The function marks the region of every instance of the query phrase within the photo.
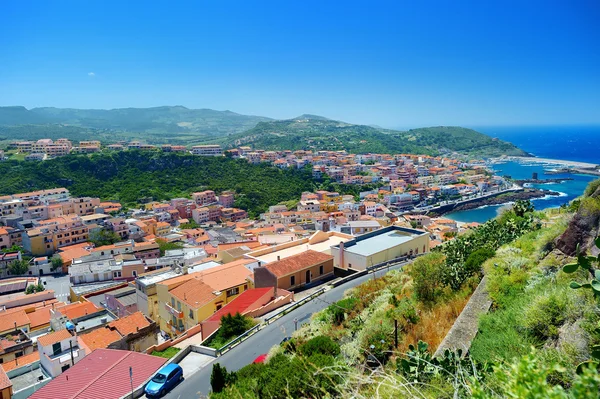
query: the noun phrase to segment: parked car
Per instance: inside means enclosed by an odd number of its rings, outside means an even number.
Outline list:
[[[156,374],[147,384],[145,388],[145,395],[150,396],[159,397],[164,395],[174,387],[177,383],[183,379],[183,371],[180,365],[174,364],[169,364],[162,367]]]
[[[268,354],[261,354],[252,362],[255,363],[264,363],[266,360]]]

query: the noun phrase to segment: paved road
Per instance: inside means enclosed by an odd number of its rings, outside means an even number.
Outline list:
[[[235,371],[249,364],[257,357],[262,354],[268,353],[271,347],[281,342],[283,338],[290,335],[294,330],[294,319],[298,319],[298,326],[309,322],[312,314],[324,309],[333,302],[340,300],[347,289],[354,287],[370,279],[379,277],[388,272],[387,268],[372,274],[368,274],[334,288],[315,298],[309,302],[285,315],[252,336],[231,350],[215,360],[230,371]],[[185,399],[207,397],[210,390],[210,377],[213,367],[209,364],[191,376],[164,397],[174,399]],[[388,268],[392,270],[401,268],[406,262]]]
[[[41,280],[46,282],[45,286],[47,290],[55,290],[55,296],[59,301],[64,302],[68,302],[68,299],[70,291],[70,281],[68,275],[45,275],[40,277]]]

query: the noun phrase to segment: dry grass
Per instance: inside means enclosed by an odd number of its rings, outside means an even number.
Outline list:
[[[408,346],[411,344],[415,345],[419,340],[427,342],[432,353],[434,352],[442,341],[469,300],[470,296],[465,296],[459,295],[445,302],[438,304],[431,309],[423,308],[419,309],[419,315],[420,319],[417,324],[408,326],[402,337],[397,351],[401,353],[408,351]]]

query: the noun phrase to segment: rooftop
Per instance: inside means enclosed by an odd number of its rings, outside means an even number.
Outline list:
[[[100,310],[96,305],[90,302],[86,301],[87,302],[78,302],[71,304],[67,305],[57,309],[63,315],[70,319],[74,319],[90,314],[92,314]]]
[[[214,292],[215,290],[210,286],[206,284],[196,275],[196,278],[192,278],[170,291],[172,295],[188,305],[190,307],[196,309],[208,303],[218,296]]]
[[[324,253],[311,250],[309,250],[299,254],[285,258],[281,260],[267,264],[264,267],[266,268],[277,277],[282,277],[290,274],[316,265],[333,259],[332,256]]]
[[[79,337],[88,348],[92,351],[96,349],[103,348],[107,348],[111,344],[121,339],[122,337],[118,331],[107,328],[100,328],[84,334],[80,334]]]
[[[417,234],[412,234],[396,230],[392,230],[368,237],[362,240],[357,240],[354,245],[345,247],[345,252],[363,256],[369,256],[378,253],[407,242],[417,236]]]
[[[136,388],[140,386],[160,368],[165,363],[167,359],[139,353],[119,350],[103,349],[97,349],[33,394],[29,399],[36,399],[59,398],[64,399],[87,398],[119,398],[131,392],[131,385],[129,373],[129,368],[132,367],[133,386]]]
[[[267,287],[263,288],[258,288],[246,290],[225,306],[212,315],[207,321],[219,321],[223,315],[240,313],[243,314],[249,310],[249,306],[253,305],[255,302],[268,292],[274,293],[273,287]]]
[[[37,339],[38,345],[44,346],[48,346],[62,341],[70,338],[73,336],[68,330],[64,329],[42,336]]]
[[[138,311],[130,315],[124,317],[120,319],[113,321],[107,325],[112,329],[116,329],[121,335],[125,336],[129,334],[137,332],[138,330],[146,327],[150,325],[150,323],[142,313]]]

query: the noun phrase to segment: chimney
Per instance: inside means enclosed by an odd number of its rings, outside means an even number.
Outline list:
[[[279,254],[277,257],[277,261],[280,261],[280,257]]]

